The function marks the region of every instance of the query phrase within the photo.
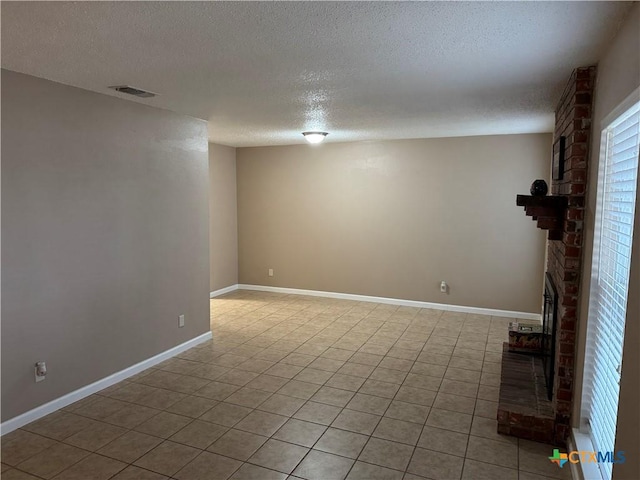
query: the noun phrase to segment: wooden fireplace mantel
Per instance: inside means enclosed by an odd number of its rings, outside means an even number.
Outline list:
[[[568,198],[565,196],[543,196],[517,195],[516,201],[516,205],[524,207],[527,216],[531,216],[537,223],[537,227],[549,231],[549,240],[562,240],[564,213],[568,204]]]

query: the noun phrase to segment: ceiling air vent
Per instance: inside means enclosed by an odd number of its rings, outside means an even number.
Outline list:
[[[120,86],[110,86],[109,88],[117,91],[123,93],[132,95],[143,98],[149,98],[154,97],[157,95],[151,92],[145,91],[131,86],[125,85]]]

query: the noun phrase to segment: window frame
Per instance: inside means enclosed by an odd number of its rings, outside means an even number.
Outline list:
[[[595,451],[588,420],[591,408],[591,402],[589,401],[590,391],[593,385],[593,362],[589,357],[589,352],[595,347],[593,329],[597,327],[594,323],[593,316],[597,313],[595,309],[598,299],[595,293],[598,288],[599,270],[601,258],[600,242],[603,229],[602,220],[605,198],[604,188],[607,177],[606,172],[609,149],[609,135],[614,124],[618,123],[621,117],[640,104],[640,87],[638,87],[602,120],[600,126],[600,137],[597,185],[596,196],[596,205],[593,241],[592,261],[589,284],[589,305],[587,317],[587,324],[584,347],[584,360],[582,374],[582,385],[579,428],[574,430],[574,443],[579,450]],[[609,476],[595,464],[580,464],[584,478],[601,478],[605,480],[609,480]],[[638,188],[638,177],[640,177],[640,165],[636,167],[635,218],[640,208],[640,204],[637,199],[640,188]],[[629,238],[633,241],[633,227]],[[627,305],[625,305],[625,324],[627,314]],[[628,304],[629,291],[628,286],[626,295]],[[617,435],[617,424],[614,436],[614,443]]]

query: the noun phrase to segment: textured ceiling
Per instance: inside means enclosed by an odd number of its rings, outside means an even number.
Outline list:
[[[127,84],[161,94],[157,98],[136,101],[209,120],[210,141],[233,146],[281,145],[304,142],[299,132],[307,130],[330,131],[327,141],[342,141],[539,132],[552,131],[554,105],[572,68],[596,63],[630,5],[617,2],[2,2],[2,67],[113,96],[133,98],[107,89],[108,85]]]

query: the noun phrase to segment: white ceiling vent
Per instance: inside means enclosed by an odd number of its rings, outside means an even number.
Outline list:
[[[123,93],[132,95],[143,98],[148,98],[155,97],[157,94],[140,89],[131,86],[125,85],[119,86],[110,86],[109,88],[117,91]]]

